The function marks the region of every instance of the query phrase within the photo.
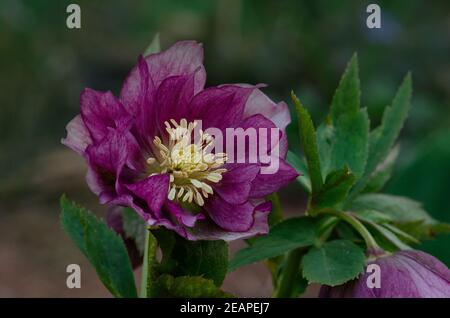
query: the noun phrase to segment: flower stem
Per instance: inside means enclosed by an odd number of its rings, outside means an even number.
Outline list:
[[[301,259],[304,252],[304,248],[298,248],[289,252],[287,256],[286,265],[281,277],[280,283],[277,290],[275,291],[274,296],[277,298],[288,298],[292,297],[292,293],[294,286],[296,282],[295,278],[299,272]]]
[[[141,289],[140,298],[148,298],[153,296],[152,287],[152,282],[154,278],[154,267],[156,251],[157,246],[157,242],[155,238],[151,232],[149,226],[146,230],[145,241],[145,245],[143,265],[142,269],[141,282]]]
[[[364,225],[356,218],[350,213],[334,210],[327,210],[327,213],[333,214],[337,216],[352,226],[361,236],[364,240],[366,244],[368,250],[380,250],[380,248],[377,243],[373,237]]]
[[[283,220],[283,213],[279,197],[277,193],[273,193],[267,197],[272,203],[272,211],[269,215],[269,222],[270,226],[272,226],[278,223]]]

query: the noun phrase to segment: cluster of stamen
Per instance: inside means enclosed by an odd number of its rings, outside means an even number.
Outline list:
[[[188,123],[186,119],[181,119],[179,124],[171,118],[170,122],[165,122],[166,131],[168,135],[166,144],[158,136],[154,138],[153,143],[155,147],[154,156],[147,159],[149,170],[152,174],[159,173],[168,173],[170,176],[170,184],[168,194],[168,199],[183,202],[195,203],[200,206],[204,206],[204,199],[213,193],[213,189],[210,184],[217,183],[222,179],[222,175],[226,170],[223,166],[227,159],[226,153],[210,153],[215,138],[199,129],[194,140],[193,133],[197,125],[196,121]]]

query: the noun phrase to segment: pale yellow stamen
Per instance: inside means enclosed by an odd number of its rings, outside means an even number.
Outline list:
[[[170,184],[168,194],[168,199],[184,202],[194,203],[200,206],[204,206],[204,200],[213,193],[212,183],[218,183],[222,178],[222,174],[227,171],[222,167],[228,158],[225,153],[210,154],[210,149],[215,139],[201,130],[198,131],[198,140],[193,143],[193,133],[197,123],[196,121],[188,123],[186,119],[181,119],[179,125],[175,120],[171,119],[172,120],[164,122],[168,141],[164,143],[158,136],[154,138],[153,143],[155,147],[154,151],[155,157],[151,157],[147,159],[149,174],[162,173],[166,173],[170,174]]]

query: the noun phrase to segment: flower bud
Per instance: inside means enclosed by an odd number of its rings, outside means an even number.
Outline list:
[[[320,298],[446,298],[450,297],[450,270],[444,264],[434,257],[421,251],[415,250],[398,251],[393,254],[378,257],[367,265],[365,272],[361,274],[359,278],[336,287],[322,286],[320,293]],[[373,281],[379,279],[379,283]]]

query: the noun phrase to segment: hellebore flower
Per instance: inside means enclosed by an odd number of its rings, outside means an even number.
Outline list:
[[[320,293],[320,297],[325,298],[450,298],[450,270],[436,258],[426,253],[416,250],[400,251],[388,256],[382,256],[369,263],[378,265],[380,270],[380,285],[375,287],[370,288],[367,283],[370,273],[364,273],[357,279],[336,287],[322,286]]]
[[[205,88],[206,73],[202,64],[203,50],[201,45],[192,41],[183,41],[175,44],[166,51],[139,58],[137,66],[133,68],[124,83],[118,99],[112,93],[85,89],[81,95],[80,104],[81,112],[67,126],[68,135],[62,142],[85,158],[88,164],[87,183],[103,204],[126,206],[133,208],[150,226],[163,226],[190,240],[203,239],[218,239],[230,240],[268,233],[267,215],[271,208],[270,202],[264,198],[296,178],[298,174],[284,159],[287,151],[287,140],[285,129],[290,121],[288,107],[284,102],[274,103],[256,86],[244,84],[229,84]],[[206,132],[213,128],[224,136],[222,142],[231,140],[226,133],[228,128],[241,129],[270,130],[270,137],[274,136],[273,129],[277,129],[276,143],[265,143],[259,134],[256,142],[246,142],[247,148],[241,155],[235,151],[207,151],[220,143],[216,136]],[[277,160],[277,169],[272,173],[263,173],[263,169],[268,167],[268,162],[253,157],[248,150],[256,144],[258,149],[265,147],[271,159]],[[196,141],[190,136],[198,132]],[[239,160],[228,160],[232,156]]]

